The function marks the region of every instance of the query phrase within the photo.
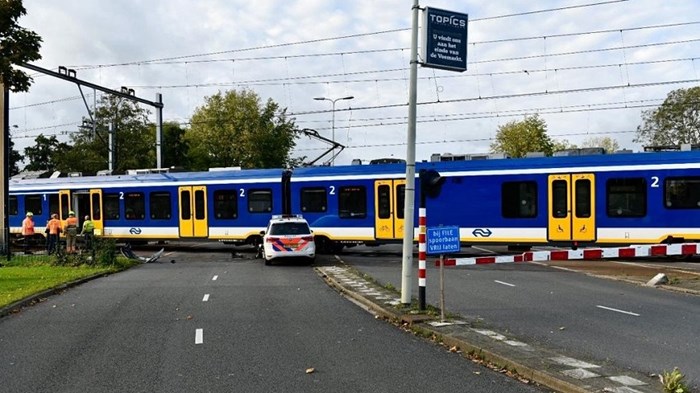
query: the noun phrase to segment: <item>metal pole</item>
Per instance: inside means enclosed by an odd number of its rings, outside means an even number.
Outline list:
[[[113,175],[114,165],[114,130],[115,126],[113,122],[112,121],[109,125],[108,144],[108,169],[111,175],[112,173]]]
[[[338,99],[334,99],[336,100],[332,100],[332,138],[334,145],[333,143],[332,149],[331,166],[334,166],[335,156],[335,105]]]
[[[419,0],[414,0],[413,4],[410,73],[409,102],[409,108],[407,140],[406,175],[404,225],[402,260],[402,285],[401,302],[405,305],[411,304],[411,283],[413,250],[414,224],[415,180],[415,157],[416,123],[417,79],[417,65],[418,59],[417,52],[418,32]]]
[[[440,254],[440,300],[441,318],[441,322],[445,322],[445,306],[444,283],[444,254]]]
[[[156,164],[158,169],[162,168],[162,148],[161,144],[162,138],[162,96],[160,93],[156,93],[156,98],[155,102],[161,104],[160,106],[156,107],[156,150],[157,162]]]
[[[426,269],[426,253],[427,249],[426,238],[427,216],[426,217],[425,198],[424,193],[421,193],[421,200],[419,210],[419,268],[418,272],[419,298],[419,309],[422,311],[426,309],[426,282],[427,278]]]
[[[10,239],[9,212],[9,180],[11,168],[10,159],[9,114],[9,86],[0,83],[3,92],[2,105],[2,121],[3,143],[2,159],[3,171],[3,193],[2,197],[3,203],[3,218],[2,222],[3,226],[2,230],[3,242],[5,246],[6,256],[8,262],[11,258]]]

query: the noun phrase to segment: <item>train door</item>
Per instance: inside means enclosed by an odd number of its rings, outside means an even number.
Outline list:
[[[548,176],[548,210],[549,214],[548,237],[549,241],[568,241],[581,242],[594,241],[596,237],[595,214],[595,191],[594,174],[558,174]]]
[[[68,214],[72,207],[71,200],[71,194],[70,190],[59,190],[59,202],[58,211],[59,219],[61,222],[61,228],[65,227],[65,221],[68,217]]]
[[[94,234],[99,237],[103,232],[104,227],[102,214],[103,210],[102,203],[102,193],[101,189],[90,189],[90,207],[89,214],[94,225]]]
[[[395,180],[381,180],[375,181],[375,237],[378,239],[399,239],[403,238],[404,225],[405,179]]]
[[[206,193],[206,186],[183,186],[179,188],[179,231],[180,237],[208,237],[208,232],[207,210]]]

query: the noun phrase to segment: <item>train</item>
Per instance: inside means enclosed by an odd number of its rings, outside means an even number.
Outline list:
[[[82,220],[85,215],[90,216],[100,237],[130,242],[185,240],[211,240],[236,244],[259,244],[260,234],[273,214],[301,214],[311,225],[319,251],[334,252],[360,244],[371,246],[401,242],[403,238],[406,164],[400,163],[383,163],[374,165],[357,165],[302,167],[293,169],[229,169],[201,172],[171,172],[10,180],[9,215],[11,233],[18,237],[25,212],[32,211],[37,227],[41,227],[54,212],[64,221],[71,210]],[[425,205],[428,226],[457,226],[463,246],[500,245],[525,248],[546,245],[573,247],[586,246],[609,246],[700,241],[700,151],[672,151],[615,154],[420,162],[416,163],[416,206],[411,210],[417,225],[419,204]],[[414,237],[417,241],[419,229],[415,228]]]

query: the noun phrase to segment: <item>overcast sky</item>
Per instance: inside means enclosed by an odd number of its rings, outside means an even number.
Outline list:
[[[134,89],[137,96],[153,101],[158,91],[164,96],[164,120],[186,124],[195,109],[217,91],[249,89],[284,106],[300,128],[313,128],[325,137],[332,138],[332,104],[313,97],[339,98],[353,95],[355,99],[336,101],[335,139],[346,147],[335,164],[349,164],[354,158],[406,157],[410,49],[411,0],[364,0],[342,1],[318,0],[200,0],[24,0],[27,14],[19,23],[42,37],[41,60],[33,64],[56,71],[62,65],[76,70],[78,78],[118,90],[123,85]],[[499,126],[537,112],[546,121],[550,137],[579,144],[591,137],[611,136],[624,148],[639,150],[643,147],[633,142],[642,111],[659,105],[671,90],[698,85],[700,62],[700,1],[694,0],[562,0],[540,1],[433,0],[420,5],[469,14],[468,70],[463,73],[419,67],[416,160],[428,160],[433,153],[486,153]],[[38,74],[29,92],[10,95],[11,134],[18,150],[33,144],[37,134],[56,135],[67,142],[87,112],[76,85]],[[325,150],[326,144],[302,137],[293,155],[314,158]],[[92,106],[92,90],[84,90]]]

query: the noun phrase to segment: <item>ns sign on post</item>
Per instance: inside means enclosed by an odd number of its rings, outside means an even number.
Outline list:
[[[467,37],[468,15],[434,8],[426,7],[423,22],[423,38],[422,53],[424,61],[423,66],[463,72],[467,69]]]

